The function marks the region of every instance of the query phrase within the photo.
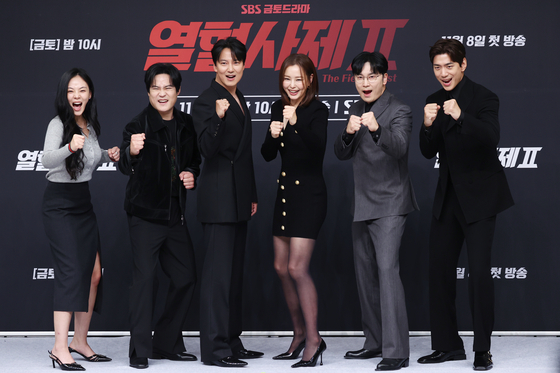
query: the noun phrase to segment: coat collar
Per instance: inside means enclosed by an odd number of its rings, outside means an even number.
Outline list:
[[[159,112],[150,104],[149,104],[147,108],[147,112],[148,120],[149,125],[153,131],[158,131],[161,129],[167,127],[163,120]],[[185,126],[180,115],[178,115],[179,112],[174,106],[173,111],[173,116],[176,121],[178,128]]]
[[[389,102],[392,95],[389,93],[388,89],[385,89],[381,96],[375,101],[370,110],[373,112],[376,118],[380,116],[387,108],[389,106]],[[365,111],[366,102],[360,99],[357,104],[357,112],[363,114]]]
[[[238,119],[239,123],[245,124],[246,115],[241,108],[237,102],[237,101],[226,88],[221,85],[214,79],[211,83],[211,87],[216,91],[219,97],[228,99],[230,106],[228,110],[234,113]],[[244,98],[240,91],[236,87],[236,94],[239,99],[242,105],[246,108],[246,106]]]

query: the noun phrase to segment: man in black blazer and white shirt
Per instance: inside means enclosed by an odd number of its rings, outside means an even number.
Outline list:
[[[246,51],[245,45],[232,36],[218,41],[213,47],[212,55],[216,76],[209,87],[195,101],[193,107],[193,118],[197,134],[199,148],[204,160],[197,196],[198,219],[203,223],[205,256],[201,279],[201,303],[200,324],[201,360],[206,364],[228,367],[241,367],[248,364],[240,359],[261,357],[262,353],[245,349],[239,337],[242,331],[241,318],[241,305],[244,256],[248,221],[257,211],[257,198],[252,155],[252,134],[251,117],[244,98],[237,86],[243,74]]]
[[[420,150],[428,160],[439,154],[439,178],[434,200],[429,247],[429,298],[432,348],[436,352],[418,359],[419,363],[439,363],[451,360],[466,360],[463,343],[458,333],[455,306],[456,284],[456,268],[463,241],[467,245],[469,269],[469,295],[474,331],[475,370],[487,370],[493,367],[490,351],[490,341],[494,320],[494,289],[491,274],[491,248],[497,214],[513,205],[513,201],[503,168],[497,157],[497,148],[500,132],[498,117],[499,101],[496,95],[484,87],[471,81],[465,74],[467,64],[464,45],[455,39],[440,39],[429,50],[435,76],[443,88],[427,98],[424,110],[424,120],[420,132]]]

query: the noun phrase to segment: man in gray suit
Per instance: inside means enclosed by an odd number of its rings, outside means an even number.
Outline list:
[[[351,106],[348,124],[335,141],[335,154],[341,160],[353,159],[354,189],[352,233],[353,237],[355,269],[362,314],[362,323],[366,339],[362,349],[345,353],[345,359],[366,359],[376,357],[384,357],[375,370],[396,370],[409,365],[408,324],[404,291],[399,273],[399,249],[408,213],[418,209],[408,171],[408,153],[409,137],[412,127],[411,109],[386,90],[388,64],[386,59],[380,52],[362,52],[353,59],[352,66],[356,88],[361,98]]]

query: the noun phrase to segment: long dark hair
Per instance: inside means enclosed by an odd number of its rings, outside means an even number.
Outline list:
[[[81,134],[80,128],[77,124],[73,110],[68,100],[68,85],[71,79],[79,75],[87,84],[90,90],[91,98],[88,102],[82,115],[93,128],[97,136],[100,136],[101,131],[97,116],[97,110],[93,83],[86,71],[80,68],[72,68],[62,75],[59,82],[55,102],[55,108],[56,112],[63,124],[63,135],[61,145],[70,143],[74,134]],[[83,150],[81,148],[65,159],[66,169],[72,179],[76,180],[83,170],[84,166],[83,159]]]

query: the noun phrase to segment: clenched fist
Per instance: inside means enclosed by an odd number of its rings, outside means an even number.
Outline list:
[[[273,138],[278,138],[284,127],[284,126],[283,122],[277,121],[272,121],[270,125],[270,129],[271,135]]]
[[[187,171],[182,171],[179,175],[180,180],[182,180],[183,184],[186,189],[193,189],[195,185],[195,180],[194,176],[191,172]]]
[[[424,109],[424,126],[426,127],[430,127],[433,123],[433,122],[436,118],[438,110],[441,108],[437,103],[431,103],[426,105]]]
[[[75,152],[76,151],[83,148],[85,141],[85,136],[83,135],[74,134],[72,139],[70,143],[70,146],[71,150]]]
[[[226,99],[218,99],[220,100],[216,100],[216,112],[219,118],[223,118],[230,105],[228,100]]]
[[[135,134],[131,135],[130,144],[130,155],[135,156],[139,154],[140,150],[144,148],[145,133],[138,133],[140,134]]]

